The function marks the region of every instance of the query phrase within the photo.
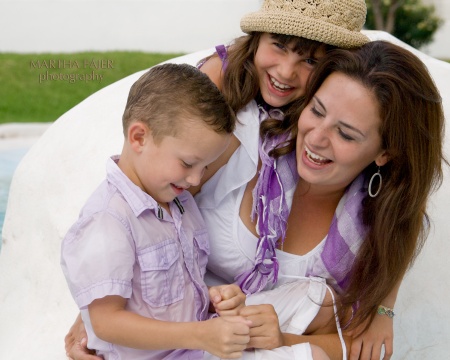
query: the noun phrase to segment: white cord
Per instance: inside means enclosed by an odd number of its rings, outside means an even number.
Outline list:
[[[333,302],[333,306],[334,310],[336,323],[338,335],[340,340],[343,353],[343,360],[347,360],[346,351],[346,345],[344,340],[343,337],[341,328],[337,312],[337,308],[334,294],[329,285],[325,284],[331,294]]]

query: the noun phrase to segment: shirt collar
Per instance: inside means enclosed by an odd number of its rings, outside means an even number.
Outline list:
[[[157,217],[161,219],[162,210],[158,203],[148,194],[130,180],[117,165],[120,158],[120,155],[114,155],[109,158],[106,165],[107,179],[108,182],[115,186],[125,199],[137,218],[143,212],[148,209],[154,212]],[[174,202],[182,215],[184,211],[182,203],[187,200],[187,195],[185,190],[184,192],[174,199]]]

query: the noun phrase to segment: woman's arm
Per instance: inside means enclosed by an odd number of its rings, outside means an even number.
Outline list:
[[[249,340],[249,326],[251,322],[239,316],[232,316],[224,318],[216,318],[205,321],[193,322],[167,322],[144,317],[125,310],[126,299],[118,296],[107,296],[101,299],[94,300],[88,307],[93,329],[96,335],[102,340],[124,346],[139,349],[157,350],[172,349],[198,349],[207,351],[217,356],[227,358],[237,358],[241,356]]]
[[[388,316],[376,314],[372,322],[369,326],[367,330],[359,335],[361,329],[357,328],[351,332],[357,334],[353,339],[350,354],[350,360],[363,360],[380,359],[383,345],[385,349],[383,360],[389,360],[393,353],[393,318],[389,318]],[[401,282],[400,280],[393,289],[383,301],[381,305],[391,308],[394,308]]]
[[[72,360],[102,360],[102,358],[94,355],[95,351],[87,349],[87,336],[84,324],[79,313],[74,323],[65,337],[65,349],[67,357]]]
[[[332,334],[308,335],[297,335],[285,333],[283,335],[284,342],[284,346],[289,346],[301,343],[305,343],[308,342],[312,345],[318,346],[325,351],[331,360],[342,360],[342,346],[341,342],[337,333]],[[346,343],[347,355],[348,356],[351,343],[351,337],[347,336],[343,336],[345,343]]]
[[[296,344],[309,342],[312,345],[316,345],[323,349],[332,360],[342,360],[342,347],[334,322],[334,317],[330,320],[330,318],[320,320],[320,324],[315,324],[307,329],[308,335],[298,335],[287,333],[282,333],[279,326],[279,319],[272,305],[263,304],[265,305],[255,305],[247,306],[241,310],[240,314],[253,322],[250,331],[250,341],[248,344],[248,348],[273,349],[282,346],[291,346]],[[346,348],[349,349],[351,338],[350,336],[343,336],[346,343]]]

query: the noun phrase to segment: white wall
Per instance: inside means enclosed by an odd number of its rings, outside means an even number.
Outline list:
[[[89,50],[133,50],[167,52],[193,52],[226,42],[241,34],[239,23],[242,16],[248,12],[255,11],[260,7],[260,0],[107,0],[0,0],[0,52],[71,52]]]
[[[436,10],[437,15],[443,19],[444,23],[439,30],[435,33],[433,43],[422,49],[425,52],[434,57],[442,59],[450,59],[450,0],[424,0],[424,3],[428,3],[434,5]]]
[[[85,0],[0,0],[0,52],[72,52],[88,50],[133,50],[167,52],[192,52],[208,48],[221,43],[225,43],[242,34],[239,26],[240,18],[245,14],[258,9],[263,0]],[[423,0],[436,5],[439,15],[447,20],[443,27],[436,34],[434,43],[422,50],[429,55],[440,58],[450,58],[450,0]]]

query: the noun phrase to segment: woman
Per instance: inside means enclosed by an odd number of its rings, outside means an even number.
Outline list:
[[[298,122],[297,149],[297,167],[300,177],[294,196],[284,248],[288,253],[307,254],[322,249],[321,257],[306,274],[324,277],[340,293],[341,315],[352,308],[357,308],[349,329],[364,329],[373,319],[375,325],[392,320],[388,317],[376,314],[393,308],[398,288],[404,274],[422,247],[428,230],[427,201],[431,191],[439,186],[442,180],[442,145],[444,121],[440,96],[424,65],[412,54],[397,46],[383,42],[375,42],[363,46],[361,50],[352,53],[336,51],[320,64],[310,83],[305,103]],[[362,347],[362,357],[380,358],[376,348]],[[371,129],[371,113],[380,119],[379,125]],[[379,136],[379,144],[373,143],[369,146],[374,134]],[[364,93],[373,100],[371,105],[364,102]],[[290,152],[292,145],[275,153]],[[350,222],[354,229],[344,233]],[[364,110],[356,117],[357,108]],[[386,348],[386,354],[392,353],[392,349]],[[351,107],[353,114],[345,115]],[[353,192],[352,199],[344,199]],[[351,217],[348,222],[343,215]]]

